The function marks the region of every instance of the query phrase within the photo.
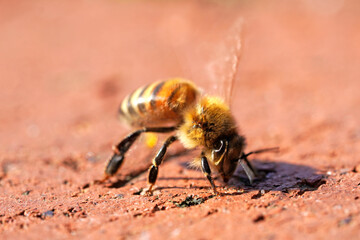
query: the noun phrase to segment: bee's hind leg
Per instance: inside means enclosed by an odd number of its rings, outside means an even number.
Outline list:
[[[165,133],[174,131],[177,127],[169,127],[149,128],[145,128],[147,127],[140,129],[130,134],[126,137],[119,143],[118,144],[113,146],[113,152],[114,152],[107,165],[105,169],[105,176],[104,180],[105,180],[116,173],[122,164],[125,156],[125,154],[142,133],[146,132],[150,132]]]
[[[157,179],[158,171],[158,169],[163,160],[168,147],[171,144],[178,139],[176,135],[172,136],[170,136],[165,142],[155,157],[152,162],[152,166],[149,169],[148,180],[149,188],[147,189],[147,193],[151,195],[152,193],[152,189]]]

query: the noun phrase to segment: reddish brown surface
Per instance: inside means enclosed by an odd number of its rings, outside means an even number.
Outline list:
[[[327,238],[357,239],[360,233],[360,69],[360,22],[358,1],[331,1],[325,6],[321,6],[321,1],[300,1],[289,3],[285,1],[259,1],[255,4],[250,1],[220,3],[213,2],[155,1],[149,2],[133,1],[1,1],[0,6],[0,109],[0,239],[70,238],[115,239],[121,238],[164,239],[174,238],[185,239],[304,239]],[[106,160],[111,155],[111,145],[130,131],[117,122],[115,113],[122,98],[135,88],[158,79],[179,76],[192,79],[203,88],[212,88],[210,68],[221,39],[239,16],[243,17],[245,25],[243,54],[234,91],[233,111],[248,141],[248,150],[279,145],[281,153],[255,156],[255,164],[267,177],[251,186],[244,185],[244,173],[239,169],[227,187],[217,181],[223,196],[213,197],[208,184],[201,172],[189,169],[185,166],[194,154],[190,153],[170,159],[161,166],[155,196],[147,197],[135,194],[146,185],[146,170],[151,158],[137,148],[133,150],[118,175],[104,185],[93,184],[95,179],[100,179]],[[177,206],[191,194],[198,200],[199,205],[181,208]]]

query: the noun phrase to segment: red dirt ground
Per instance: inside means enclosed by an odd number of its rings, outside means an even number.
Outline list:
[[[278,1],[133,1],[0,1],[0,8],[0,207],[0,239],[73,239],[106,239],[324,239],[358,239],[360,232],[360,46],[360,5],[357,1]],[[217,180],[222,196],[213,196],[208,183],[200,172],[186,167],[195,153],[181,151],[181,146],[174,146],[169,153],[170,158],[161,166],[156,190],[153,197],[137,195],[146,185],[146,176],[151,157],[140,145],[129,154],[121,171],[104,185],[94,184],[95,180],[101,179],[106,162],[111,153],[111,145],[117,142],[130,131],[116,119],[117,108],[122,98],[136,88],[156,80],[177,76],[191,79],[204,89],[212,90],[218,77],[211,66],[220,66],[226,57],[226,51],[221,50],[232,26],[239,18],[243,19],[243,50],[232,102],[233,112],[248,143],[248,150],[276,146],[282,148],[278,154],[269,153],[253,157],[254,165],[266,176],[251,186],[246,184],[244,172],[239,168],[227,186]]]

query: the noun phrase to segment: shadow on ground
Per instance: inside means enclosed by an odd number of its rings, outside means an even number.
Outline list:
[[[308,166],[276,161],[255,160],[251,161],[258,171],[259,175],[251,185],[243,169],[239,166],[230,180],[227,185],[230,187],[238,187],[239,189],[243,189],[247,192],[252,191],[263,191],[267,192],[272,191],[290,192],[291,191],[298,190],[298,194],[302,195],[305,191],[316,191],[321,185],[326,183],[326,179],[324,175],[319,173],[319,170]],[[171,177],[169,178],[159,178],[159,180],[178,180],[182,179],[193,180],[202,180],[205,178],[183,177]],[[197,189],[212,188],[209,186],[205,186],[201,184],[190,187],[192,188]],[[164,189],[186,189],[186,187],[178,187],[160,187],[159,190]],[[180,165],[187,168],[187,163],[181,162]],[[215,179],[220,179],[215,177]]]
[[[326,183],[325,176],[316,169],[309,166],[276,161],[253,160],[252,162],[258,171],[260,176],[250,185],[245,173],[240,166],[238,167],[229,183],[230,186],[242,187],[248,190],[282,191],[285,192],[289,190],[297,189],[301,191],[314,191],[321,185]]]
[[[317,190],[321,185],[326,183],[326,177],[316,169],[309,166],[295,164],[278,161],[262,160],[257,159],[252,161],[253,164],[258,171],[259,175],[251,185],[250,185],[247,177],[241,166],[238,166],[233,176],[227,184],[230,187],[237,187],[249,191],[279,191],[286,192],[294,190],[299,190],[300,194],[305,193],[303,192]],[[124,186],[133,179],[147,172],[148,168],[144,168],[131,173],[128,175],[108,185],[109,188],[120,188]],[[196,180],[202,181],[206,178],[198,177],[161,177],[157,180]],[[200,171],[198,170],[189,168],[188,162],[182,161],[178,163],[181,167],[186,168],[191,171]],[[190,187],[194,189],[205,189],[211,187],[199,182],[199,185],[195,185]],[[187,187],[174,186],[170,187],[162,186],[157,189],[186,189]],[[179,155],[177,152],[174,156],[170,155],[167,160],[171,159]],[[186,152],[179,156],[188,154]],[[215,179],[219,180],[220,179],[215,176]]]

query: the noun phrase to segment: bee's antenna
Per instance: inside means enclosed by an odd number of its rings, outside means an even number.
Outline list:
[[[271,152],[269,151],[275,152],[279,152],[280,148],[279,150],[279,147],[276,147],[272,148],[261,149],[253,151],[252,151],[246,154],[243,153],[241,157],[241,158],[245,158],[249,156],[249,155],[262,153],[265,152]]]

